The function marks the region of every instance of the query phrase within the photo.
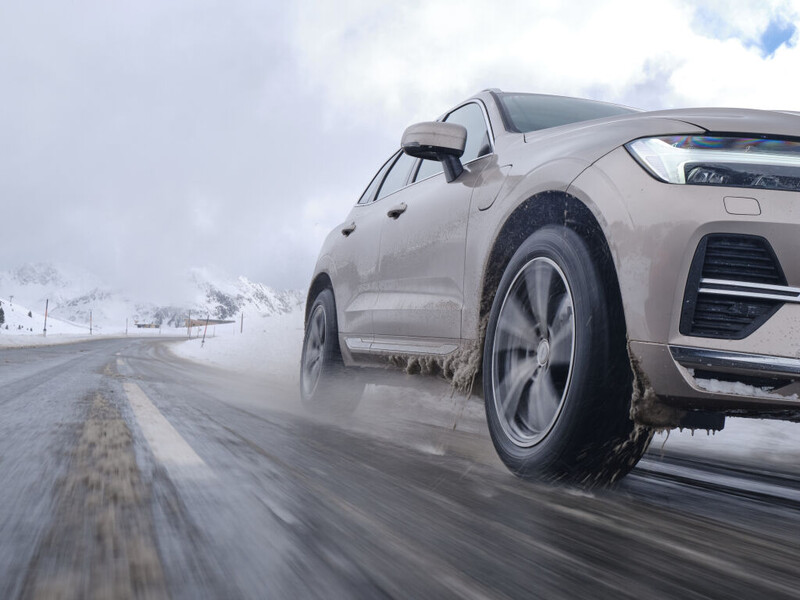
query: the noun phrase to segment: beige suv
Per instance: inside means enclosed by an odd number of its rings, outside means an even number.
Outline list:
[[[695,109],[648,112],[581,99],[486,90],[459,105],[436,121],[408,127],[400,149],[385,162],[343,223],[327,236],[309,289],[301,374],[301,398],[310,409],[339,413],[354,409],[371,368],[399,366],[408,372],[441,373],[462,389],[482,388],[492,440],[505,465],[521,477],[609,482],[629,472],[645,450],[655,429],[679,427],[721,430],[726,415],[800,420],[800,286],[800,234],[800,114],[749,110]]]

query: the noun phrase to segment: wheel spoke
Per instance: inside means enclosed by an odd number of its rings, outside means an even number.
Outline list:
[[[315,341],[321,346],[324,344],[325,336],[325,331],[324,320],[325,316],[323,311],[319,311],[315,316],[313,324],[312,334]]]
[[[513,421],[517,413],[520,402],[524,396],[525,389],[530,382],[539,367],[535,357],[528,357],[514,362],[510,367],[501,387],[505,390],[501,398],[503,414],[508,421]]]
[[[567,294],[563,294],[560,299],[557,307],[553,314],[552,321],[547,324],[553,328],[557,328],[571,320],[572,312],[572,304],[570,296]]]
[[[527,423],[533,432],[541,432],[548,428],[558,408],[561,398],[561,394],[556,389],[548,370],[542,369],[539,373],[529,391],[529,395]]]
[[[572,320],[569,319],[553,330],[550,341],[550,365],[559,367],[569,365],[572,359],[572,349],[574,332]]]
[[[321,368],[321,362],[318,357],[314,358],[309,366],[309,371],[312,376],[316,378]]]
[[[543,328],[548,322],[548,315],[554,269],[549,264],[542,262],[534,262],[531,268],[527,269],[525,273],[525,282],[529,300],[531,304],[535,318]]]
[[[508,296],[498,323],[498,329],[503,335],[503,350],[514,348],[526,349],[535,348],[541,336],[537,327],[537,322],[533,315],[523,305],[521,300],[515,296]]]

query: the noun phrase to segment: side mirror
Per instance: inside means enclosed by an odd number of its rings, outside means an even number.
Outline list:
[[[463,154],[466,142],[467,132],[465,127],[453,123],[439,122],[423,122],[408,127],[402,136],[401,145],[404,152],[413,157],[429,160],[437,160],[442,162],[446,178],[448,183],[454,181],[464,170],[459,158]]]

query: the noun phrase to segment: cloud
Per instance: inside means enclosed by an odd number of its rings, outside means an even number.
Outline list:
[[[657,3],[623,0],[524,1],[420,0],[399,3],[370,0],[267,2],[256,0],[109,3],[85,0],[62,4],[33,1],[0,5],[0,204],[6,224],[0,267],[56,258],[89,268],[118,284],[158,287],[190,266],[206,265],[281,287],[304,287],[325,232],[343,220],[375,172],[396,147],[405,125],[435,117],[474,92],[487,87],[582,96],[648,108],[705,105],[800,109],[793,74],[800,70],[800,50],[795,42],[800,0],[743,0],[732,9],[726,1],[663,0]]]
[[[743,102],[750,106],[768,106],[775,98],[789,98],[795,94],[790,77],[768,79],[770,93],[765,93],[763,70],[774,72],[797,67],[799,51],[781,45],[767,61],[760,48],[765,34],[776,22],[790,24],[798,19],[797,3],[749,1],[737,3],[735,11],[723,0],[697,3],[680,0],[662,1],[657,4],[619,0],[528,3],[520,2],[488,3],[476,0],[414,2],[397,5],[358,1],[319,6],[311,0],[299,0],[292,6],[293,42],[299,63],[308,74],[308,84],[330,99],[331,109],[342,118],[373,122],[377,115],[389,116],[396,126],[401,119],[430,118],[465,96],[485,87],[575,95],[601,91],[606,101],[634,101],[641,97],[646,108],[662,108],[675,105]],[[651,84],[664,92],[659,98],[652,97]],[[664,79],[652,80],[655,72]]]

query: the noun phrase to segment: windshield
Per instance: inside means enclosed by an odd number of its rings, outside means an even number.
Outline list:
[[[524,133],[577,122],[600,118],[639,112],[638,110],[617,105],[589,100],[567,97],[534,94],[514,93],[498,94],[505,119],[507,127],[513,131]]]

